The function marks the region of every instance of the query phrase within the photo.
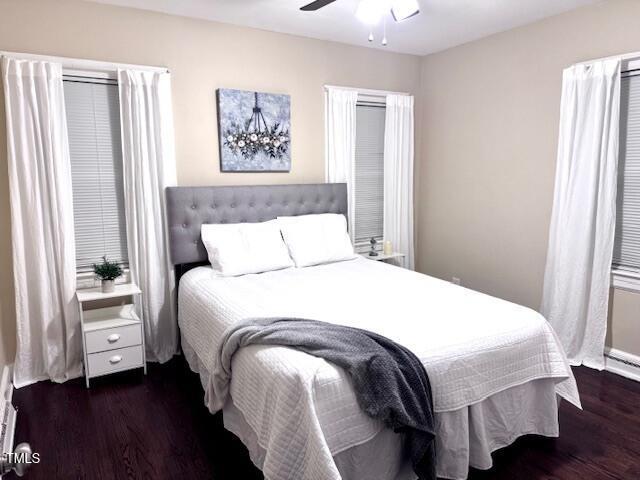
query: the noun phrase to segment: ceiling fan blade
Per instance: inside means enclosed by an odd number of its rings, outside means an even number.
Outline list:
[[[323,7],[332,3],[337,0],[316,0],[300,8],[300,10],[305,11],[315,11]]]

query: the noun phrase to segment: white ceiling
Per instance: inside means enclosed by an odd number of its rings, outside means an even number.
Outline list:
[[[372,44],[367,41],[369,29],[353,16],[359,0],[339,0],[315,12],[303,12],[298,9],[312,0],[89,0],[94,1],[222,22],[308,37],[413,54],[425,55],[523,25],[585,5],[596,3],[602,0],[420,0],[421,14],[397,24],[389,17],[387,24],[388,47],[380,46],[382,26],[377,27],[374,31],[376,39]]]

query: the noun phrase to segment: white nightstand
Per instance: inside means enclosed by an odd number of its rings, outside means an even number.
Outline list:
[[[114,291],[110,293],[102,293],[101,287],[77,290],[76,294],[79,305],[83,345],[84,366],[87,388],[89,388],[89,380],[96,377],[131,369],[143,367],[146,375],[146,370],[144,324],[135,312],[135,306],[131,304],[87,310],[83,308],[85,304],[96,301],[134,296],[143,294],[135,284],[117,284]]]
[[[385,262],[389,260],[396,259],[401,259],[404,263],[405,254],[396,252],[386,255],[382,252],[378,252],[378,256],[370,256],[368,252],[360,254],[365,258],[376,261],[381,261]]]

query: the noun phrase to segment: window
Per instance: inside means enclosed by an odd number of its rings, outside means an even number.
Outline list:
[[[64,89],[72,174],[77,269],[79,273],[90,271],[93,263],[98,263],[105,254],[109,260],[127,264],[128,260],[124,207],[123,176],[118,85],[113,81],[64,76]]]
[[[640,273],[640,75],[627,75],[622,78],[621,87],[620,152],[618,171],[617,216],[616,234],[613,259],[614,269],[632,273]]]
[[[356,109],[356,134],[354,191],[355,199],[354,240],[356,248],[365,249],[372,237],[380,242],[383,237],[384,173],[384,159],[385,104],[359,100]]]

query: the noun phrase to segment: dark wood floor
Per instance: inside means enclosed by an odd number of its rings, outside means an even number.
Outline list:
[[[80,379],[60,385],[43,382],[16,391],[13,399],[19,410],[16,441],[29,441],[42,460],[24,477],[31,480],[76,479],[186,479],[245,480],[262,479],[260,472],[253,467],[244,446],[231,434],[223,429],[221,415],[209,415],[203,404],[203,396],[198,377],[189,371],[182,358],[177,358],[165,365],[149,365],[149,375],[143,378],[141,372],[131,372],[96,380],[89,391]],[[552,480],[640,479],[640,384],[611,374],[582,369],[575,370],[584,408],[583,413],[564,402],[560,411],[561,437],[557,439],[530,437],[521,438],[513,445],[494,454],[494,468],[486,472],[472,471],[469,478],[475,480]]]

